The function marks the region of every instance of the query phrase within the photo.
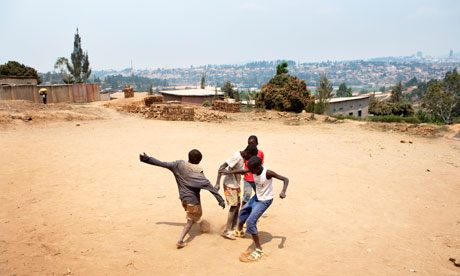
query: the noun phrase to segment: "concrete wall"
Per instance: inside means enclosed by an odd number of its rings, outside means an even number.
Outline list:
[[[96,101],[100,101],[100,92],[99,85],[95,83],[91,84],[81,83],[79,84],[47,85],[4,85],[0,86],[0,100],[25,100],[37,103],[42,103],[42,97],[38,92],[40,88],[45,88],[48,90],[47,101],[49,103],[58,103],[62,102],[75,103],[83,103]]]
[[[200,105],[202,105],[205,100],[208,100],[209,103],[213,103],[212,102],[214,96],[183,96],[182,99],[182,103]]]
[[[368,116],[369,98],[361,98],[361,99],[342,101],[341,102],[329,103],[329,107],[326,113],[329,115],[334,115],[338,114],[347,115],[352,115],[352,116],[365,118]],[[361,116],[359,116],[359,111],[361,111]]]
[[[37,79],[33,78],[23,77],[2,76],[0,76],[0,84],[20,85],[28,84],[33,85],[37,85]]]

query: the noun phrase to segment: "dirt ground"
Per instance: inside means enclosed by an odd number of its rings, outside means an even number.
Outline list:
[[[3,107],[5,121],[0,128],[0,275],[301,275],[449,275],[460,275],[460,267],[456,267],[448,258],[460,259],[460,139],[454,137],[459,130],[458,125],[428,137],[353,121],[325,123],[322,119],[302,120],[274,112],[233,114],[223,123],[181,122],[149,120],[103,107],[98,104],[62,107],[66,111],[90,116],[56,118],[50,115],[41,121],[11,118],[12,113],[23,114],[30,111]],[[259,148],[264,151],[266,167],[290,178],[286,199],[275,198],[266,218],[260,218],[259,229],[265,255],[258,263],[243,263],[238,260],[241,253],[253,247],[251,239],[226,240],[220,236],[229,209],[222,210],[209,192],[202,191],[203,217],[211,223],[211,232],[202,234],[195,225],[188,240],[189,246],[179,250],[174,247],[185,221],[185,214],[180,203],[174,178],[169,171],[139,162],[138,154],[144,152],[165,161],[184,159],[191,148],[198,148],[203,154],[202,166],[211,183],[215,181],[218,167],[235,151],[245,149],[247,137],[252,134],[259,136]],[[281,189],[282,183],[274,180],[276,196]]]

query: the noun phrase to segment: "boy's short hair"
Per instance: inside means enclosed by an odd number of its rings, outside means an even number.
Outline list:
[[[244,151],[252,156],[257,156],[258,152],[257,146],[253,145],[254,144],[249,144]]]
[[[202,158],[202,155],[200,151],[196,149],[192,149],[188,154],[189,162],[193,164],[199,164]]]
[[[256,156],[253,156],[248,160],[247,165],[248,169],[252,170],[257,168],[262,165],[262,159]]]
[[[258,140],[257,136],[253,135],[251,135],[250,137],[249,135],[248,141],[253,140],[258,144]]]

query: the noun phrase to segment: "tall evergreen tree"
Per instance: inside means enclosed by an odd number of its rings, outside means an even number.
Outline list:
[[[89,78],[91,74],[91,70],[88,56],[88,52],[84,53],[81,46],[81,38],[78,33],[78,27],[74,39],[74,48],[71,54],[71,64],[68,59],[64,57],[59,57],[55,64],[55,69],[60,68],[62,78],[65,83],[77,83],[86,82]]]
[[[200,85],[201,89],[205,89],[206,83],[205,85],[206,81],[205,74],[203,74],[201,78],[201,84]]]

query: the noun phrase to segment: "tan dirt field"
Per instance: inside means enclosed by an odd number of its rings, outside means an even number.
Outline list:
[[[448,258],[460,259],[460,139],[453,137],[459,130],[458,125],[432,138],[393,131],[383,131],[377,125],[351,121],[340,123],[326,123],[321,120],[307,121],[295,126],[276,118],[276,112],[268,112],[264,115],[249,113],[235,114],[222,123],[178,122],[150,120],[105,108],[96,103],[67,111],[86,115],[37,122],[20,120],[0,126],[0,275],[298,275],[448,275],[460,275],[460,267],[456,267]],[[233,241],[220,237],[229,209],[222,210],[209,192],[202,191],[203,218],[211,223],[211,233],[201,233],[197,225],[192,228],[188,246],[179,250],[174,246],[185,222],[185,214],[180,203],[174,177],[169,171],[139,162],[139,153],[145,152],[164,161],[186,159],[189,149],[198,148],[203,154],[202,167],[211,182],[215,182],[218,168],[233,152],[244,149],[250,134],[259,136],[259,148],[265,152],[265,166],[291,179],[285,200],[276,196],[268,211],[269,217],[260,219],[258,226],[265,254],[258,263],[243,263],[239,261],[240,254],[253,246],[250,237]],[[281,191],[282,182],[275,180],[275,196]]]

